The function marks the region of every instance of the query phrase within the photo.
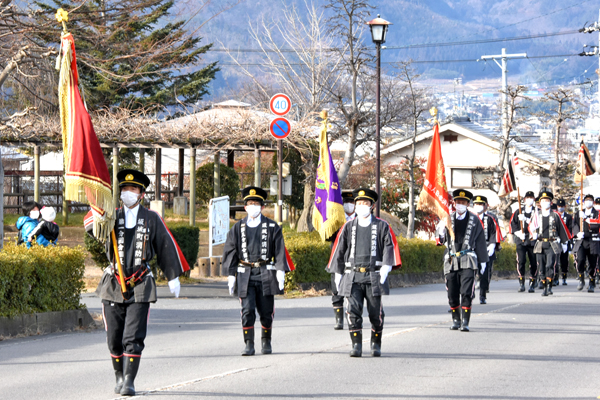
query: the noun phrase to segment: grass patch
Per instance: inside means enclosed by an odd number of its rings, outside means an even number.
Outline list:
[[[57,213],[55,221],[59,226],[66,226],[73,227],[71,226],[79,227],[83,227],[83,220],[87,212],[81,212],[77,213],[72,213],[68,215],[68,223],[64,225],[62,213]],[[22,216],[21,214],[4,214],[4,225],[8,225],[15,226],[18,218]]]

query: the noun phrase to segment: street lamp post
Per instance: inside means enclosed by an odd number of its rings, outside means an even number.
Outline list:
[[[378,14],[377,18],[367,23],[370,27],[373,42],[375,43],[377,51],[376,54],[376,72],[377,76],[376,93],[376,191],[379,198],[376,207],[376,216],[380,217],[381,195],[380,172],[380,102],[381,62],[381,46],[385,41],[387,35],[388,27],[391,23],[383,19]]]

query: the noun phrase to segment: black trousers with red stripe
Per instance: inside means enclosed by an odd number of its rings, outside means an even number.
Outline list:
[[[587,271],[591,279],[595,277],[596,267],[598,260],[598,255],[590,253],[592,250],[590,241],[584,240],[575,255],[575,259],[578,273],[583,276],[586,270],[586,260],[587,262]]]
[[[364,302],[366,299],[368,313],[371,324],[372,330],[377,333],[382,332],[383,328],[385,315],[382,306],[381,296],[374,296],[372,293],[372,285],[369,283],[353,283],[350,295],[346,297],[346,304],[348,320],[349,330],[354,331],[362,330],[363,326],[363,312]]]
[[[561,252],[560,257],[560,269],[562,273],[568,273],[569,267],[569,253],[567,252]],[[556,272],[557,277],[558,279],[558,267],[555,272]]]
[[[457,271],[452,271],[445,275],[447,291],[448,293],[449,304],[451,308],[455,308],[461,306],[464,308],[470,308],[475,291],[475,287],[474,283],[475,279],[475,271],[471,269],[461,269]]]
[[[529,260],[529,270],[531,278],[536,278],[538,269],[537,266],[537,260],[536,256],[533,251],[534,247],[533,245],[524,245],[519,243],[516,245],[517,261],[517,266],[519,277],[525,278],[525,270],[527,257]]]
[[[112,356],[119,357],[123,354],[137,356],[141,356],[144,346],[144,341],[146,336],[150,305],[148,302],[132,303],[114,303],[107,300],[102,300],[104,321],[107,334],[107,342],[109,350]]]
[[[257,310],[260,317],[262,328],[267,329],[271,329],[274,317],[274,295],[264,295],[263,290],[262,283],[257,281],[250,280],[248,285],[247,296],[240,299],[242,307],[242,324],[244,329],[253,329],[256,321],[256,312]]]
[[[548,278],[553,279],[556,267],[557,260],[557,256],[554,252],[551,247],[549,243],[543,243],[542,253],[536,254],[537,262],[539,270],[541,280],[544,280]]]

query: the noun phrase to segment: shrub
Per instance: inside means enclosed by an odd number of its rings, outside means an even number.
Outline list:
[[[323,243],[320,238],[317,232],[306,233],[288,232],[284,232],[284,239],[286,247],[295,265],[296,270],[286,274],[286,290],[295,289],[298,283],[328,282],[330,279],[330,274],[325,271],[331,251],[329,242]]]
[[[52,246],[44,247],[35,245],[30,249],[7,242],[4,248],[0,253],[0,316],[9,317],[21,314],[28,314],[37,312],[60,311],[77,309],[85,307],[80,302],[80,294],[84,287],[83,276],[85,268],[84,263],[85,254],[82,247],[71,248],[60,246]]]
[[[214,190],[214,163],[206,163],[198,168],[196,172],[196,198],[199,203],[204,204],[208,204],[209,200],[213,198]],[[220,168],[221,183],[220,181],[221,196],[229,196],[230,202],[233,205],[239,192],[239,178],[234,169],[221,163]]]

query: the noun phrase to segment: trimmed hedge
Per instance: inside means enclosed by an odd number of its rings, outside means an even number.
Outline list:
[[[199,233],[200,231],[198,227],[193,227],[179,223],[167,224],[168,227],[184,255],[184,256],[192,270],[197,259],[199,250]],[[110,264],[106,256],[104,244],[86,233],[84,240],[86,250],[90,253],[92,259],[97,266],[104,270]],[[155,258],[150,262],[154,272],[156,273],[156,263]]]
[[[284,232],[285,244],[296,267],[295,271],[286,275],[286,290],[296,288],[298,283],[307,283],[330,282],[330,276],[325,270],[330,256],[330,242],[323,243],[316,232],[308,233]],[[391,272],[393,274],[443,273],[443,262],[444,246],[437,246],[434,241],[419,239],[420,238],[409,239],[398,237],[398,244],[400,248],[402,267],[398,270]],[[516,245],[504,242],[502,246],[502,250],[497,253],[497,258],[494,264],[494,271],[516,272]],[[570,269],[573,270],[573,258],[570,256]]]
[[[4,248],[0,253],[0,317],[12,317],[16,315],[42,312],[71,310],[85,308],[80,302],[80,294],[84,287],[83,277],[85,268],[84,264],[85,254],[83,248],[79,246],[72,248],[61,246],[51,246],[45,247],[34,245],[30,249],[6,241]]]

